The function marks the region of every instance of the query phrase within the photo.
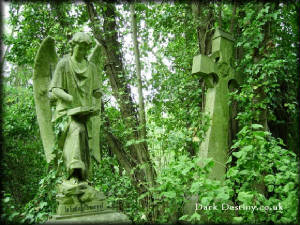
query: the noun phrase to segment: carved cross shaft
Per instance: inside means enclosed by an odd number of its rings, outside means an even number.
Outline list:
[[[194,56],[193,63],[192,73],[203,77],[208,88],[206,94],[205,108],[204,111],[210,117],[209,127],[206,133],[203,141],[200,146],[200,159],[211,158],[214,160],[214,166],[210,175],[211,178],[223,181],[226,170],[225,166],[227,159],[227,155],[229,148],[228,143],[229,123],[230,119],[229,100],[229,86],[237,82],[231,82],[235,80],[235,72],[232,67],[233,53],[233,38],[230,34],[217,29],[214,34],[212,44],[212,54],[208,56],[199,54],[201,55]]]

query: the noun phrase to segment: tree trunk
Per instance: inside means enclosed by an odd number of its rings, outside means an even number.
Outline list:
[[[209,55],[211,52],[212,42],[212,38],[214,31],[213,26],[214,28],[215,19],[213,6],[211,6],[207,3],[203,3],[199,1],[195,1],[191,2],[191,7],[195,22],[197,25],[196,30],[197,28],[197,35],[199,46],[199,53],[205,55]],[[208,12],[205,15],[204,11],[207,9]]]
[[[143,93],[142,86],[141,71],[140,54],[138,45],[137,34],[137,24],[135,11],[133,2],[131,5],[130,3],[131,22],[132,36],[134,47],[135,62],[136,66],[136,70],[138,86],[138,91],[139,115],[140,125],[142,126],[141,131],[141,138],[146,139],[147,134],[146,131],[146,121],[145,110]]]
[[[199,1],[192,1],[190,4],[194,20],[196,25],[198,44],[199,49],[199,53],[203,55],[209,55],[211,52],[212,42],[212,38],[214,30],[212,29],[214,25],[215,19],[214,15],[213,14],[213,9],[207,4],[209,3],[203,3]],[[199,82],[202,89],[201,100],[202,98],[202,111],[204,111],[205,105],[205,97],[206,87],[205,83],[203,79],[199,78]],[[204,9],[208,9],[209,13],[206,15],[204,15]]]
[[[92,31],[94,36],[102,46],[102,50],[105,57],[105,71],[109,78],[110,84],[112,88],[113,95],[117,100],[124,123],[130,132],[129,138],[136,141],[132,145],[128,146],[130,153],[126,153],[121,144],[110,134],[108,134],[108,140],[111,148],[118,158],[119,161],[128,173],[134,169],[136,177],[132,177],[132,181],[140,194],[141,194],[147,191],[149,187],[153,187],[155,183],[156,173],[150,158],[147,142],[136,142],[141,135],[138,128],[139,126],[139,122],[137,118],[137,111],[134,103],[131,97],[131,93],[126,75],[123,68],[123,63],[121,55],[121,45],[118,40],[117,34],[115,6],[112,4],[101,3],[101,7],[105,4],[106,8],[103,13],[104,20],[103,25],[103,30],[100,30],[99,26],[95,26],[101,23],[97,20],[98,16],[94,8],[93,3],[86,1],[87,10],[90,18]],[[143,207],[147,208],[150,202],[142,201]]]

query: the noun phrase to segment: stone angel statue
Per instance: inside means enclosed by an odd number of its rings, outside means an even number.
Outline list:
[[[62,204],[74,203],[78,200],[83,201],[96,196],[91,196],[95,192],[85,190],[92,190],[87,181],[89,175],[92,156],[99,162],[100,158],[99,142],[100,122],[101,94],[101,72],[99,67],[100,63],[100,46],[97,44],[88,58],[88,53],[92,46],[92,39],[87,33],[79,32],[74,34],[70,41],[71,47],[71,53],[58,60],[55,48],[55,43],[53,37],[48,37],[42,42],[35,59],[33,79],[34,96],[39,127],[45,153],[46,159],[48,163],[55,158],[55,153],[54,149],[57,142],[58,149],[62,154],[64,163],[66,170],[65,179],[60,188],[60,192],[58,198]],[[55,135],[53,128],[57,123],[63,123],[63,128],[59,135]],[[54,102],[55,108],[51,108],[52,102]],[[67,196],[73,196],[71,199]]]

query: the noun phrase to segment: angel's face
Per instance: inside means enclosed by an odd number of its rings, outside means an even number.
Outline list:
[[[77,59],[81,59],[86,58],[87,55],[89,50],[90,50],[90,45],[88,43],[84,42],[80,42],[75,45],[73,50],[73,54]]]

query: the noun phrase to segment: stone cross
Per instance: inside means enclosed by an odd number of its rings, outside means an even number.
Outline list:
[[[232,66],[233,56],[233,39],[232,35],[223,31],[216,29],[216,30],[213,36],[212,45],[212,54],[208,56],[200,54],[194,57],[193,62],[192,73],[203,77],[205,81],[207,88],[205,104],[205,113],[210,117],[209,127],[205,135],[205,139],[200,146],[200,159],[212,158],[214,162],[214,166],[210,175],[210,178],[223,181],[226,170],[227,153],[229,149],[228,143],[229,123],[230,119],[229,98],[229,91],[232,85],[236,83],[235,72]]]

